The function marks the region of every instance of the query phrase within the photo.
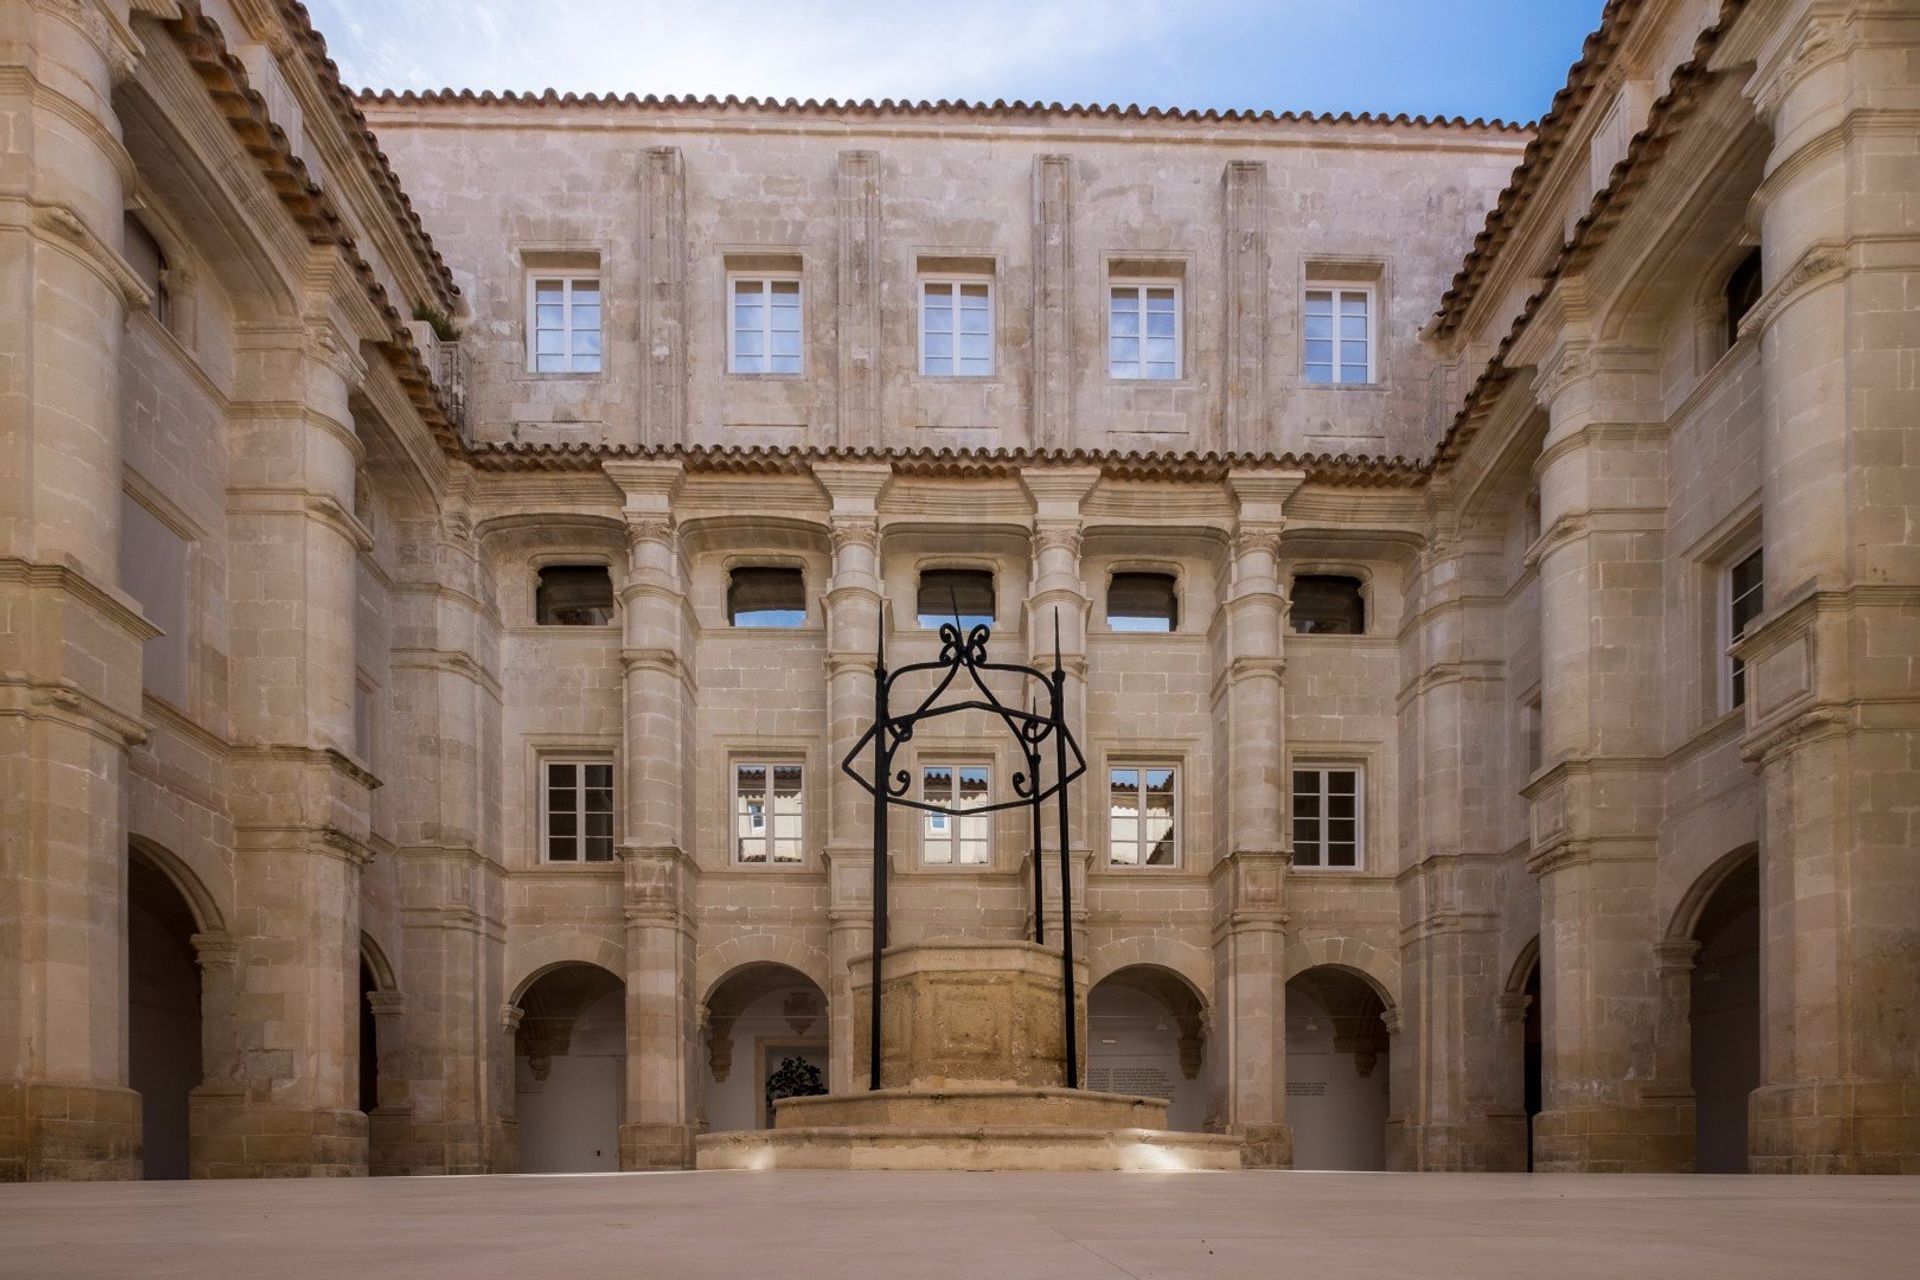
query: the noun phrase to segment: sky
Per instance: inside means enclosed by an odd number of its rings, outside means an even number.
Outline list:
[[[350,87],[454,88],[857,99],[1013,99],[1171,107],[1374,112],[1532,120],[1545,111],[1598,17],[1602,0],[957,0],[938,5],[902,0],[305,0]]]

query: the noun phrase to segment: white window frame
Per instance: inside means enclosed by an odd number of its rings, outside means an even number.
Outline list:
[[[546,755],[539,758],[537,775],[539,791],[538,817],[539,863],[565,866],[610,865],[617,863],[619,802],[617,765],[613,756],[584,753]],[[609,855],[607,859],[588,859],[584,773],[576,773],[574,789],[580,797],[580,803],[573,813],[578,823],[573,837],[576,856],[572,859],[552,858],[551,804],[552,770],[558,767],[570,767],[581,771],[590,766],[603,766],[609,770]]]
[[[1184,378],[1184,284],[1180,279],[1115,277],[1108,280],[1105,294],[1104,321],[1106,340],[1104,347],[1108,376],[1111,381],[1158,383],[1177,382]],[[1170,377],[1154,377],[1147,374],[1146,340],[1147,295],[1150,290],[1171,290],[1174,321],[1173,345],[1174,351],[1173,371]],[[1116,373],[1112,354],[1114,301],[1115,292],[1133,290],[1138,304],[1142,332],[1136,337],[1141,344],[1135,374]]]
[[[930,868],[948,870],[992,868],[994,861],[994,826],[996,814],[979,814],[977,819],[985,825],[985,857],[976,863],[962,860],[963,846],[967,838],[959,825],[968,818],[920,811],[920,866]],[[991,761],[961,757],[942,757],[916,761],[919,800],[927,804],[926,783],[928,770],[943,769],[949,771],[954,781],[954,800],[958,799],[959,775],[962,770],[985,771],[987,783],[986,804],[994,803],[994,766]],[[952,823],[952,828],[942,839],[950,846],[952,856],[945,862],[931,860],[928,854],[934,825],[941,822]]]
[[[1727,651],[1737,641],[1733,628],[1734,595],[1733,578],[1735,570],[1755,555],[1761,556],[1761,579],[1753,589],[1760,593],[1764,616],[1764,546],[1758,540],[1741,545],[1737,551],[1726,557],[1715,576],[1717,601],[1719,650],[1720,658],[1718,664],[1719,706],[1722,713],[1730,713],[1744,706],[1746,697],[1752,692],[1748,689],[1740,702],[1733,700],[1736,673],[1744,670],[1744,664]]]
[[[798,271],[742,271],[727,273],[724,304],[727,371],[729,376],[760,378],[791,378],[804,376],[807,365],[807,310],[806,291],[802,273]],[[791,283],[796,286],[798,335],[799,339],[798,366],[795,370],[777,372],[771,369],[772,305],[772,286],[776,283]],[[764,287],[761,331],[763,350],[760,359],[768,366],[760,369],[740,369],[737,347],[736,289],[739,284],[758,284]]]
[[[729,762],[728,787],[729,861],[735,867],[766,868],[790,868],[804,865],[806,861],[807,823],[807,767],[804,760],[788,757],[757,757],[736,757]],[[795,856],[786,859],[777,856],[775,844],[777,839],[772,825],[768,824],[761,838],[767,842],[766,856],[756,861],[742,857],[741,843],[744,838],[740,828],[742,792],[739,780],[739,770],[758,766],[765,771],[766,779],[761,796],[763,816],[776,821],[779,815],[774,810],[774,770],[781,768],[799,769],[799,847]]]
[[[1291,861],[1291,870],[1348,874],[1366,871],[1368,863],[1367,836],[1367,769],[1363,762],[1320,759],[1306,759],[1293,761],[1288,768],[1287,781],[1289,842],[1293,843],[1293,822],[1297,820],[1297,793],[1294,775],[1299,772],[1317,773],[1320,777],[1319,794],[1322,801],[1319,817],[1321,861],[1312,865]],[[1333,772],[1350,772],[1354,774],[1355,816],[1355,864],[1350,867],[1329,865],[1327,861],[1327,834],[1329,818],[1325,801],[1328,795],[1327,775]],[[1299,857],[1296,843],[1293,857]]]
[[[1377,360],[1379,327],[1377,306],[1378,290],[1372,282],[1332,280],[1310,280],[1305,285],[1301,298],[1300,376],[1304,384],[1310,386],[1374,386],[1378,380]],[[1340,333],[1341,305],[1344,295],[1361,295],[1366,300],[1366,376],[1364,382],[1345,381],[1340,376],[1343,365]],[[1307,353],[1307,307],[1313,294],[1322,292],[1330,294],[1333,322],[1331,378],[1323,382],[1311,381],[1307,375],[1308,364]]]
[[[1104,866],[1107,870],[1130,872],[1142,870],[1159,872],[1178,869],[1183,863],[1183,770],[1179,762],[1170,759],[1109,759],[1106,766],[1108,778],[1105,800],[1107,820],[1107,852]],[[1136,804],[1135,824],[1143,822],[1146,775],[1149,771],[1166,770],[1172,773],[1172,860],[1165,864],[1151,864],[1145,861],[1123,862],[1116,859],[1112,791],[1112,773],[1117,770],[1130,770],[1140,775],[1135,788]],[[1146,844],[1143,831],[1136,825],[1136,850],[1143,853]]]
[[[526,276],[525,318],[527,372],[546,377],[577,376],[595,377],[604,375],[606,368],[605,322],[607,297],[600,271],[565,271],[529,269]],[[558,283],[562,285],[562,346],[567,368],[559,370],[541,370],[538,366],[538,286],[543,283]],[[576,356],[573,350],[575,288],[585,284],[592,284],[599,296],[600,323],[594,331],[600,335],[601,349],[596,358],[597,368],[589,370],[572,367]]]
[[[919,373],[926,377],[964,379],[992,378],[997,370],[997,299],[992,277],[979,275],[946,274],[920,276],[918,293]],[[985,288],[986,302],[988,352],[986,369],[972,372],[962,370],[958,343],[960,336],[960,290],[969,287]],[[955,291],[951,296],[954,327],[950,332],[956,344],[951,357],[953,369],[943,373],[931,371],[928,366],[927,340],[928,292],[929,287],[946,287]]]

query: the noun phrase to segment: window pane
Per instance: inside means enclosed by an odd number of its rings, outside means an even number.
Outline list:
[[[573,351],[576,356],[598,357],[601,352],[601,337],[597,329],[586,331],[576,329],[573,334]]]
[[[1331,339],[1333,335],[1333,322],[1330,314],[1323,311],[1317,314],[1310,308],[1305,318],[1303,335],[1308,339]]]
[[[1175,330],[1175,319],[1171,310],[1160,311],[1149,309],[1146,331],[1149,336],[1158,336],[1171,338]]]
[[[558,355],[543,354],[536,357],[536,372],[565,372],[565,358]]]
[[[540,280],[535,282],[535,298],[537,304],[560,304],[564,298],[564,284],[558,280]]]
[[[929,332],[926,336],[926,349],[930,359],[950,359],[953,349],[953,339],[951,334],[943,332]]]
[[[535,309],[535,322],[537,327],[543,329],[558,329],[564,325],[564,309],[561,304],[538,304]]]
[[[597,281],[574,281],[572,287],[572,300],[576,307],[583,305],[597,307],[599,302],[599,289]]]
[[[570,837],[549,837],[547,844],[547,857],[549,861],[577,861],[574,839]]]
[[[966,360],[984,362],[991,356],[991,338],[983,332],[963,334],[961,341],[961,354]]]
[[[1352,292],[1343,292],[1340,299],[1340,310],[1342,317],[1358,316],[1364,318],[1367,313],[1367,297],[1364,293]]]
[[[958,807],[973,807],[986,803],[988,794],[988,773],[987,769],[969,767],[958,770]]]
[[[1308,363],[1305,368],[1305,377],[1308,382],[1321,383],[1332,383],[1332,365],[1325,363]]]
[[[923,798],[927,803],[950,806],[953,798],[953,780],[952,771],[944,766],[928,766],[923,771]]]
[[[563,349],[564,334],[557,330],[540,330],[536,335],[536,355],[560,355]]]
[[[800,280],[775,280],[770,283],[770,290],[776,305],[788,305],[797,306],[801,287]]]
[[[1144,795],[1143,840],[1149,851],[1146,861],[1148,865],[1172,865],[1174,860],[1174,772],[1170,769],[1147,770]]]
[[[1327,790],[1330,795],[1354,795],[1356,788],[1356,773],[1351,770],[1330,770],[1327,774]]]
[[[1330,292],[1325,290],[1309,290],[1306,296],[1306,313],[1310,316],[1332,316],[1332,296]]]
[[[1350,384],[1366,383],[1367,379],[1367,370],[1365,364],[1342,364],[1340,382]]]
[[[798,357],[800,353],[800,337],[797,331],[784,330],[776,328],[771,335],[771,353],[776,357]]]
[[[578,835],[578,816],[574,811],[550,811],[548,825],[549,836],[572,837]]]
[[[1333,344],[1331,340],[1309,339],[1306,344],[1306,356],[1309,364],[1329,364],[1332,360]]]
[[[800,361],[798,355],[785,355],[775,354],[770,358],[768,371],[777,374],[797,374],[800,370]]]

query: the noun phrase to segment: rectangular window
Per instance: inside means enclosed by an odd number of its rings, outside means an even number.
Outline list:
[[[542,373],[600,373],[602,368],[602,331],[600,282],[595,276],[537,275],[529,280],[530,369]]]
[[[1306,381],[1313,383],[1361,384],[1374,382],[1373,345],[1371,337],[1371,289],[1363,286],[1309,288],[1305,294],[1304,337],[1304,370]]]
[[[734,766],[735,863],[752,865],[801,863],[803,856],[803,766],[796,762],[742,762]]]
[[[802,369],[802,319],[801,280],[793,277],[733,277],[729,286],[730,307],[729,370],[736,374],[799,374]]]
[[[1728,623],[1727,642],[1729,646],[1741,639],[1764,609],[1763,583],[1764,579],[1762,551],[1755,550],[1734,564],[1727,574]],[[1739,658],[1728,656],[1729,709],[1743,706],[1746,700],[1745,665]]]
[[[923,842],[923,861],[930,865],[987,865],[990,860],[992,815],[926,813]],[[976,808],[990,803],[990,770],[985,766],[945,764],[931,764],[922,767],[922,801],[954,809]]]
[[[921,286],[921,373],[933,376],[985,377],[993,373],[993,322],[991,285],[984,281],[948,280],[923,280]]]
[[[1178,284],[1127,284],[1111,284],[1109,300],[1109,347],[1110,377],[1117,379],[1173,380],[1180,377],[1181,334],[1180,311],[1180,290]]]
[[[548,862],[611,862],[613,857],[613,764],[605,760],[553,760],[545,762],[544,827]]]
[[[1175,866],[1177,859],[1176,796],[1178,772],[1174,766],[1130,765],[1109,768],[1109,865],[1115,867],[1154,866]]]
[[[1361,864],[1362,836],[1362,770],[1353,766],[1324,767],[1306,766],[1293,769],[1292,816],[1295,866],[1356,870]]]

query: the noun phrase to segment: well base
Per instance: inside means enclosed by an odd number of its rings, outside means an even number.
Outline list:
[[[789,1128],[704,1135],[696,1142],[696,1168],[704,1170],[794,1170],[1121,1171],[1185,1171],[1236,1170],[1241,1167],[1239,1138],[1229,1135],[1174,1133],[1144,1129],[1092,1129],[1046,1126],[870,1126]]]

